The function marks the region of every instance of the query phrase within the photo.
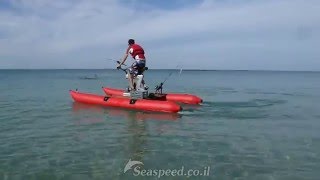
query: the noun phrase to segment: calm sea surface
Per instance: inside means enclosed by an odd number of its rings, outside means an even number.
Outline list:
[[[115,70],[0,70],[0,179],[157,179],[161,170],[176,170],[181,174],[162,175],[160,179],[186,179],[189,174],[189,179],[230,179],[247,180],[251,179],[264,180],[284,179],[289,180],[311,179],[318,180],[320,175],[320,73],[314,72],[231,71],[181,71],[175,71],[165,84],[165,92],[179,92],[195,94],[203,98],[205,102],[200,106],[184,106],[184,111],[178,114],[164,114],[113,109],[74,103],[69,94],[70,89],[99,94],[103,94],[101,86],[124,88],[127,84],[123,72]],[[167,70],[150,70],[146,72],[146,81],[151,89],[173,71]],[[89,80],[81,78],[87,76],[92,77],[96,74],[98,79]],[[126,164],[130,161],[139,161],[144,164]],[[126,165],[129,169],[124,173]]]

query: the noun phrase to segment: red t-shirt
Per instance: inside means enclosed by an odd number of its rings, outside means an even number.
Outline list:
[[[133,44],[129,46],[126,52],[127,54],[131,54],[132,57],[136,60],[145,60],[144,51],[144,50],[140,45],[136,44]]]

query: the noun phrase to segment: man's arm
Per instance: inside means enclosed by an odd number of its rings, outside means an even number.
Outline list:
[[[128,49],[127,49],[125,54],[121,61],[119,62],[121,62],[118,67],[119,67],[123,64],[124,64],[128,56],[130,51],[132,51],[132,48],[128,47]]]
[[[120,66],[125,63],[126,60],[128,56],[128,53],[126,53],[122,59],[120,64],[118,65]]]

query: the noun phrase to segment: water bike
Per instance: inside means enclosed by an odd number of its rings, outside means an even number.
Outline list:
[[[88,93],[79,92],[78,90],[70,90],[70,94],[74,101],[87,104],[99,105],[109,107],[122,108],[127,109],[148,111],[176,113],[182,110],[182,106],[178,103],[193,104],[200,104],[203,100],[197,96],[189,94],[169,93],[163,93],[163,82],[156,86],[154,92],[149,92],[149,87],[145,84],[143,72],[149,69],[146,67],[139,70],[139,73],[133,79],[133,84],[136,90],[126,90],[110,88],[106,87],[102,87],[106,95],[99,95]],[[123,68],[121,65],[117,70],[124,70],[126,78],[128,78],[129,68]],[[121,63],[118,61],[119,65]]]

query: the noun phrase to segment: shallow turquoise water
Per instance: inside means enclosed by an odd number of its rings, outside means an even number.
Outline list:
[[[79,91],[103,94],[102,86],[124,88],[126,84],[123,73],[115,70],[0,70],[0,179],[156,179],[156,176],[134,176],[132,168],[124,174],[124,168],[129,159],[144,162],[143,169],[181,169],[182,165],[186,169],[198,169],[202,171],[205,167],[210,167],[210,176],[191,176],[190,179],[315,179],[319,179],[320,161],[320,104],[320,73],[312,72],[227,71],[184,71],[179,76],[179,71],[175,72],[165,84],[166,92],[185,92],[199,95],[205,100],[202,106],[184,106],[184,111],[179,114],[160,114],[104,108],[74,103],[69,95],[69,90],[78,88]],[[171,72],[167,70],[148,70],[146,80],[151,88],[166,77]],[[160,179],[185,179],[187,176],[164,176]],[[93,76],[95,73],[100,77],[96,80],[86,80],[78,77]]]

